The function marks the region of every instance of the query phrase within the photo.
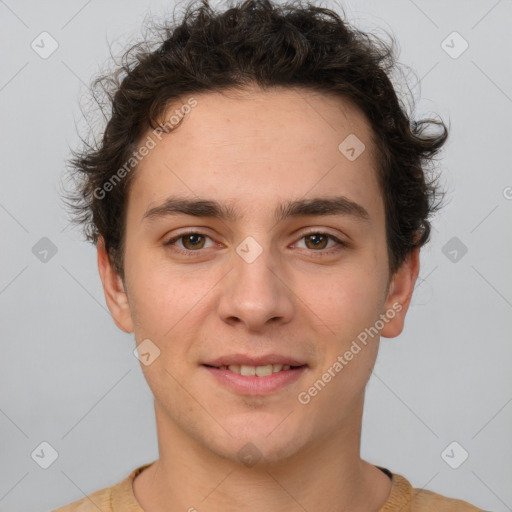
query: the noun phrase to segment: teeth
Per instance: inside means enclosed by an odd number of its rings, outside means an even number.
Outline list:
[[[271,375],[273,372],[273,365],[269,365],[256,367],[255,371],[256,375],[260,377],[265,376]]]
[[[290,365],[271,364],[267,365],[258,366],[238,365],[229,365],[228,367],[224,366],[220,367],[220,369],[227,369],[234,373],[240,374],[246,376],[257,376],[261,377],[271,375],[271,374],[290,369]]]
[[[241,365],[240,372],[241,375],[246,376],[255,376],[256,374],[256,367],[252,366]]]

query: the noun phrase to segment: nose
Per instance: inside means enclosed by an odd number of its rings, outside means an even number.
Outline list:
[[[218,305],[218,313],[223,321],[234,326],[238,324],[243,325],[249,331],[260,331],[270,325],[286,324],[291,321],[294,313],[296,298],[290,285],[291,279],[287,276],[283,267],[277,264],[269,249],[264,249],[252,262],[250,258],[245,258],[243,252],[234,254],[232,260],[233,268],[226,276],[222,283],[221,296]]]

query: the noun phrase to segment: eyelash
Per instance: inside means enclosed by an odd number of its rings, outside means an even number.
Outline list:
[[[349,246],[349,244],[328,233],[320,231],[311,231],[303,234],[299,239],[300,240],[312,235],[320,235],[324,236],[338,243],[338,247],[328,249],[324,249],[317,251],[313,250],[309,250],[315,257],[319,256],[320,257],[331,255]],[[169,246],[173,251],[189,256],[197,256],[202,254],[202,248],[195,251],[172,246],[175,242],[184,237],[190,235],[197,235],[211,239],[212,238],[204,233],[196,231],[188,231],[190,232],[185,232],[171,239],[164,243],[164,246]]]

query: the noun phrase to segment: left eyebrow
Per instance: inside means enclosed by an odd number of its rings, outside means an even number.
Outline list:
[[[276,210],[274,217],[277,223],[290,217],[307,216],[324,216],[343,215],[351,217],[358,220],[370,222],[370,217],[366,209],[361,205],[343,196],[338,196],[334,197],[324,197],[291,201],[279,206]]]
[[[321,197],[289,201],[278,206],[274,213],[275,222],[278,223],[290,217],[309,216],[325,216],[342,215],[370,223],[370,217],[366,209],[361,205],[343,196]],[[198,217],[217,218],[223,220],[234,221],[240,217],[232,204],[222,204],[215,200],[203,199],[192,199],[176,197],[169,197],[161,204],[147,210],[143,216],[143,220],[149,221],[153,219],[183,214]]]

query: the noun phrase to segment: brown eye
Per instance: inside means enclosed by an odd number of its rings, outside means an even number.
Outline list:
[[[320,233],[316,233],[312,234],[309,234],[303,237],[306,241],[306,246],[310,249],[325,249],[330,238],[328,235]],[[311,240],[311,244],[308,244],[307,240]]]
[[[180,237],[183,241],[183,246],[187,249],[191,250],[198,249],[202,249],[204,246],[204,236],[197,233],[187,234]],[[202,243],[198,240],[202,238]]]
[[[212,239],[208,236],[199,232],[188,232],[177,236],[164,243],[164,245],[169,247],[173,250],[178,253],[189,255],[195,255],[195,253],[200,254],[205,247],[206,239]]]
[[[309,250],[313,253],[326,254],[334,252],[339,249],[347,248],[348,244],[340,240],[336,237],[328,233],[316,231],[313,231],[306,233],[299,239],[305,241],[305,248]],[[327,244],[330,241],[335,242],[329,248]]]

